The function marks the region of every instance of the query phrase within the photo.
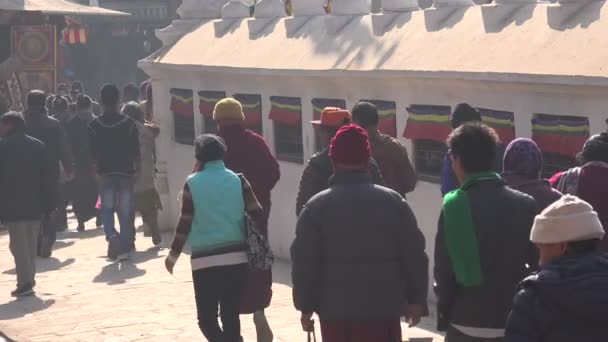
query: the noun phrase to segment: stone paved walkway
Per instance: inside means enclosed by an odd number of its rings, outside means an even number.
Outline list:
[[[130,341],[205,341],[196,325],[195,305],[187,256],[179,261],[173,277],[164,270],[163,260],[168,250],[153,248],[149,240],[138,233],[137,252],[130,262],[118,263],[108,262],[104,256],[106,244],[101,230],[91,229],[83,233],[77,233],[73,224],[70,230],[59,235],[52,258],[38,261],[37,296],[19,300],[9,297],[15,283],[13,261],[8,248],[9,239],[6,231],[0,232],[0,331],[17,342],[43,342],[102,341],[107,342]],[[267,314],[275,335],[275,341],[297,342],[306,340],[299,325],[299,315],[292,307],[290,280],[290,265],[279,261],[274,270],[275,279],[273,303]],[[424,319],[420,328],[410,329],[404,328],[405,334],[413,341],[444,341],[440,336],[424,328],[433,326],[433,319]],[[243,335],[246,342],[252,342],[256,340],[251,316],[242,316]]]

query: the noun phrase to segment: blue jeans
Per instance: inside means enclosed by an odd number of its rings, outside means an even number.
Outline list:
[[[101,215],[105,234],[107,239],[115,235],[119,236],[123,247],[129,249],[134,243],[135,239],[134,216],[134,178],[129,176],[115,175],[102,176],[100,189],[101,207]],[[118,215],[120,229],[120,233],[116,231],[114,216],[115,211]]]

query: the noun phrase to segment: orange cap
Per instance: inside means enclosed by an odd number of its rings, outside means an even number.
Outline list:
[[[347,110],[335,107],[327,107],[322,111],[320,120],[315,120],[310,122],[314,125],[338,128],[351,123],[351,113]]]

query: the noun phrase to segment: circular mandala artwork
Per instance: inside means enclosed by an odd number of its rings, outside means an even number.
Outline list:
[[[31,31],[29,32],[24,32],[19,41],[17,46],[19,54],[26,64],[37,64],[42,62],[48,58],[49,50],[50,52],[48,37],[42,32]]]

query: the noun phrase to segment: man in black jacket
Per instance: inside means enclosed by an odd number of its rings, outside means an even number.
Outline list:
[[[322,151],[312,156],[305,166],[300,182],[299,189],[296,201],[296,215],[299,215],[306,202],[314,196],[329,187],[329,180],[334,173],[334,169],[329,156],[329,144],[336,133],[342,126],[350,124],[351,120],[351,114],[347,110],[333,107],[327,107],[322,111],[320,120],[313,121],[311,122],[319,135]],[[369,163],[368,170],[372,178],[373,183],[379,185],[384,185],[381,173],[377,162],[372,158]]]
[[[11,296],[20,297],[34,294],[35,278],[35,268],[38,234],[42,217],[54,207],[53,203],[54,181],[52,177],[51,166],[43,143],[25,134],[25,121],[21,114],[14,112],[9,112],[0,117],[0,176],[0,219],[9,229],[10,244],[9,248],[14,257],[17,276],[17,287]]]
[[[536,203],[531,197],[506,187],[504,181],[492,171],[498,140],[496,133],[489,127],[480,123],[467,123],[454,131],[448,139],[449,153],[455,173],[461,185],[460,189],[446,195],[437,233],[435,252],[435,280],[438,299],[438,330],[447,330],[447,342],[470,342],[503,341],[505,323],[517,285],[529,272],[527,265],[535,265],[533,249],[528,239],[536,211]]]
[[[97,173],[100,179],[101,214],[106,238],[109,242],[108,255],[109,259],[126,259],[135,248],[134,209],[134,181],[140,167],[140,155],[139,136],[136,123],[128,117],[120,114],[118,109],[120,97],[119,89],[113,85],[105,85],[101,91],[101,99],[104,113],[89,125],[91,150]],[[118,214],[120,226],[120,235],[115,228],[114,215],[115,210]]]
[[[45,144],[51,163],[50,175],[54,181],[54,189],[53,196],[57,197],[59,194],[59,181],[63,171],[63,175],[68,181],[72,176],[73,162],[67,136],[59,121],[53,118],[48,116],[45,106],[46,104],[46,97],[45,93],[39,90],[33,90],[28,93],[27,100],[27,110],[24,114],[26,125],[26,134],[39,140]],[[56,239],[57,223],[57,211],[53,210],[45,215],[42,222],[42,227],[39,241],[38,250],[39,256],[47,258],[51,256],[52,251],[52,247]]]
[[[400,316],[405,315],[411,325],[416,325],[426,312],[428,277],[428,262],[426,254],[424,237],[418,227],[414,214],[402,196],[395,191],[373,184],[367,170],[371,153],[367,133],[360,126],[350,125],[341,128],[332,142],[329,153],[337,172],[330,182],[330,188],[313,197],[305,206],[298,220],[295,240],[291,248],[293,267],[293,294],[295,307],[302,312],[301,324],[306,332],[314,329],[312,314],[317,313],[321,321],[321,328],[324,342],[346,341],[357,342],[401,342]]]

